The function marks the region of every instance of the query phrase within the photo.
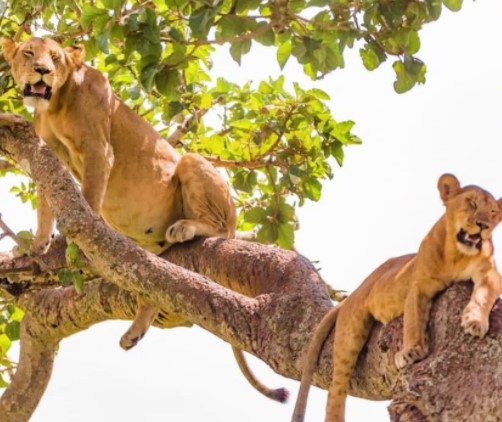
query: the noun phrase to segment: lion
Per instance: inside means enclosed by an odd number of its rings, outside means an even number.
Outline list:
[[[479,338],[484,337],[489,328],[489,314],[496,300],[502,292],[502,279],[496,267],[493,256],[492,232],[502,218],[502,198],[496,201],[491,194],[476,185],[461,187],[457,178],[450,174],[443,174],[438,181],[438,189],[446,210],[422,241],[417,253],[390,259],[370,274],[350,296],[326,314],[314,332],[304,364],[301,383],[292,421],[299,422],[304,420],[309,387],[322,345],[335,324],[332,383],[329,389],[326,421],[341,422],[345,420],[345,404],[350,376],[375,320],[385,324],[404,314],[403,347],[395,356],[395,364],[399,370],[424,358],[428,353],[426,331],[432,300],[437,294],[456,282],[473,280],[474,288],[469,303],[464,309],[461,324],[465,332]]]
[[[172,244],[189,241],[197,236],[235,237],[236,212],[227,183],[210,163],[200,155],[188,153],[182,156],[145,121],[114,94],[108,80],[103,74],[84,63],[84,48],[78,45],[62,48],[56,41],[46,38],[36,38],[20,43],[5,37],[2,42],[4,57],[10,66],[13,78],[22,91],[25,105],[35,109],[34,123],[35,131],[69,170],[81,186],[82,194],[92,209],[112,227],[146,250],[159,255]],[[32,245],[32,253],[43,254],[48,250],[54,228],[54,217],[42,192],[38,191],[37,228]],[[159,309],[144,302],[138,297],[138,310],[132,326],[121,338],[120,345],[127,350],[134,346],[144,335],[159,313]],[[253,386],[275,400],[284,401],[288,396],[284,389],[270,390],[260,384],[245,365],[244,357],[240,356],[239,365]],[[168,323],[173,326],[192,325],[174,316]],[[235,350],[236,356],[243,353],[239,350]]]

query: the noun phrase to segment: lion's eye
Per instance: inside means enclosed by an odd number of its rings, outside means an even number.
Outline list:
[[[28,50],[24,50],[23,53],[24,56],[27,57],[33,57],[34,55],[33,51]]]
[[[57,53],[53,53],[52,55],[51,53],[51,57],[53,61],[54,62],[55,62],[59,61],[60,57]]]
[[[468,199],[469,205],[473,210],[476,210],[477,208],[477,204],[475,200],[471,198],[472,199]]]
[[[492,209],[491,212],[492,216],[497,216],[499,214],[499,210],[495,209]]]

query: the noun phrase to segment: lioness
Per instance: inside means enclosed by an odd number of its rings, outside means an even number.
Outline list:
[[[188,241],[197,236],[233,237],[235,233],[236,213],[227,184],[213,166],[201,156],[194,154],[179,155],[147,122],[128,107],[114,94],[106,77],[98,71],[84,64],[84,49],[78,46],[63,48],[52,39],[33,38],[23,43],[4,38],[2,42],[4,56],[10,66],[14,79],[22,90],[25,104],[35,109],[34,125],[37,134],[41,137],[81,184],[82,194],[94,211],[103,217],[110,226],[150,252],[159,254],[175,243]],[[124,349],[132,348],[143,336],[160,310],[139,301],[140,305],[132,325],[119,342]],[[44,253],[49,246],[54,224],[53,215],[44,197],[38,192],[38,226],[32,247],[35,253]],[[261,391],[270,397],[280,401],[286,398],[284,390],[267,390],[246,371],[245,376]],[[186,321],[174,318],[171,325],[189,325]]]
[[[502,198],[496,201],[490,193],[476,186],[461,187],[455,176],[446,174],[439,178],[438,187],[446,212],[436,223],[421,243],[418,253],[390,259],[378,268],[344,301],[325,316],[314,333],[304,365],[300,389],[292,421],[299,422],[304,420],[307,397],[315,366],[322,345],[336,321],[333,357],[333,378],[329,390],[326,421],[343,422],[348,383],[360,352],[375,320],[385,324],[404,314],[403,349],[395,355],[396,366],[400,369],[425,357],[428,352],[426,332],[431,304],[435,295],[455,282],[473,280],[474,288],[470,301],[463,312],[462,323],[465,332],[477,337],[483,337],[489,329],[489,314],[496,300],[502,292],[502,280],[493,258],[492,231],[502,218]]]

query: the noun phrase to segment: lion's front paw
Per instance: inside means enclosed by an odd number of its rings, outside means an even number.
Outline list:
[[[402,369],[407,366],[413,363],[421,360],[428,355],[428,351],[426,346],[417,345],[410,348],[399,351],[395,356],[395,364],[398,369]]]
[[[478,306],[470,306],[468,305],[465,309],[462,318],[461,324],[465,332],[473,336],[481,338],[485,336],[489,328],[489,323],[487,318],[483,314],[481,310]]]
[[[190,221],[184,220],[180,220],[173,224],[167,229],[165,238],[167,242],[172,243],[179,243],[188,241],[194,238],[196,234],[196,229]]]

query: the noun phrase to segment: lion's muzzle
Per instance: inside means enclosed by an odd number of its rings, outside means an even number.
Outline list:
[[[47,85],[44,81],[41,80],[35,84],[31,85],[32,84],[26,84],[24,88],[23,93],[24,97],[32,97],[44,99],[49,101],[52,95],[52,91],[51,87]]]
[[[464,229],[460,229],[460,230],[457,234],[457,241],[462,244],[468,247],[473,248],[473,247],[477,249],[477,250],[481,250],[482,244],[482,239],[481,232],[476,233],[472,234],[467,233]]]

